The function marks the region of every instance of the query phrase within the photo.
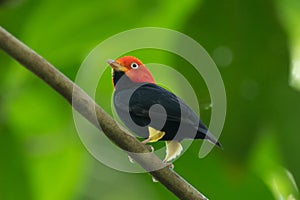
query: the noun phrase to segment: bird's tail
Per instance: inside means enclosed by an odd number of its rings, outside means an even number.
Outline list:
[[[215,145],[222,149],[223,149],[222,145],[221,144],[209,130],[207,130],[205,131],[200,128],[199,127],[198,132],[196,138],[198,135],[198,138],[205,139],[206,139]],[[204,131],[205,133],[205,134],[203,133]]]
[[[223,149],[223,148],[221,144],[215,137],[215,136],[210,133],[210,131],[207,131],[205,136],[205,140],[206,139],[220,148]]]

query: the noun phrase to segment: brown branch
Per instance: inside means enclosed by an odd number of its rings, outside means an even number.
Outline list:
[[[141,153],[145,153],[149,152],[146,146],[141,143],[127,132],[120,128],[116,122],[82,90],[68,78],[48,62],[0,26],[0,47],[9,55],[45,82],[60,94],[81,114],[104,133],[108,138],[121,148],[129,152]],[[158,170],[150,172],[152,176],[153,176],[169,190],[175,194],[178,198],[190,200],[195,199],[203,200],[207,198],[176,173],[168,167],[164,167]],[[145,170],[162,165],[162,161],[152,153],[148,153],[147,156],[140,156],[140,154],[133,154],[129,153]]]

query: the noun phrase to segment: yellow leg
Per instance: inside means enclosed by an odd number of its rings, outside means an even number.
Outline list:
[[[165,134],[165,132],[157,130],[151,127],[148,127],[149,133],[149,137],[143,141],[141,142],[144,144],[149,143],[147,142],[153,143],[151,142],[156,142],[162,138]]]

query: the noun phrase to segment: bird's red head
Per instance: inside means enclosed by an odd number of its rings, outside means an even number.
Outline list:
[[[109,60],[107,61],[110,66],[112,67],[115,72],[124,72],[127,77],[133,82],[140,83],[142,82],[155,83],[154,79],[151,74],[150,72],[140,60],[132,56],[125,56],[114,60]]]

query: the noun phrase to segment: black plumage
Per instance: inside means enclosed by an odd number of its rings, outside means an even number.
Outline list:
[[[206,127],[201,121],[194,111],[182,100],[174,94],[167,90],[153,83],[134,83],[122,72],[114,71],[113,76],[113,82],[115,86],[114,103],[115,108],[122,122],[132,131],[142,138],[147,138],[149,135],[148,127],[150,126],[166,133],[160,140],[175,140],[180,141],[185,138],[196,139],[207,139],[219,146],[220,146],[219,142],[210,133]]]

